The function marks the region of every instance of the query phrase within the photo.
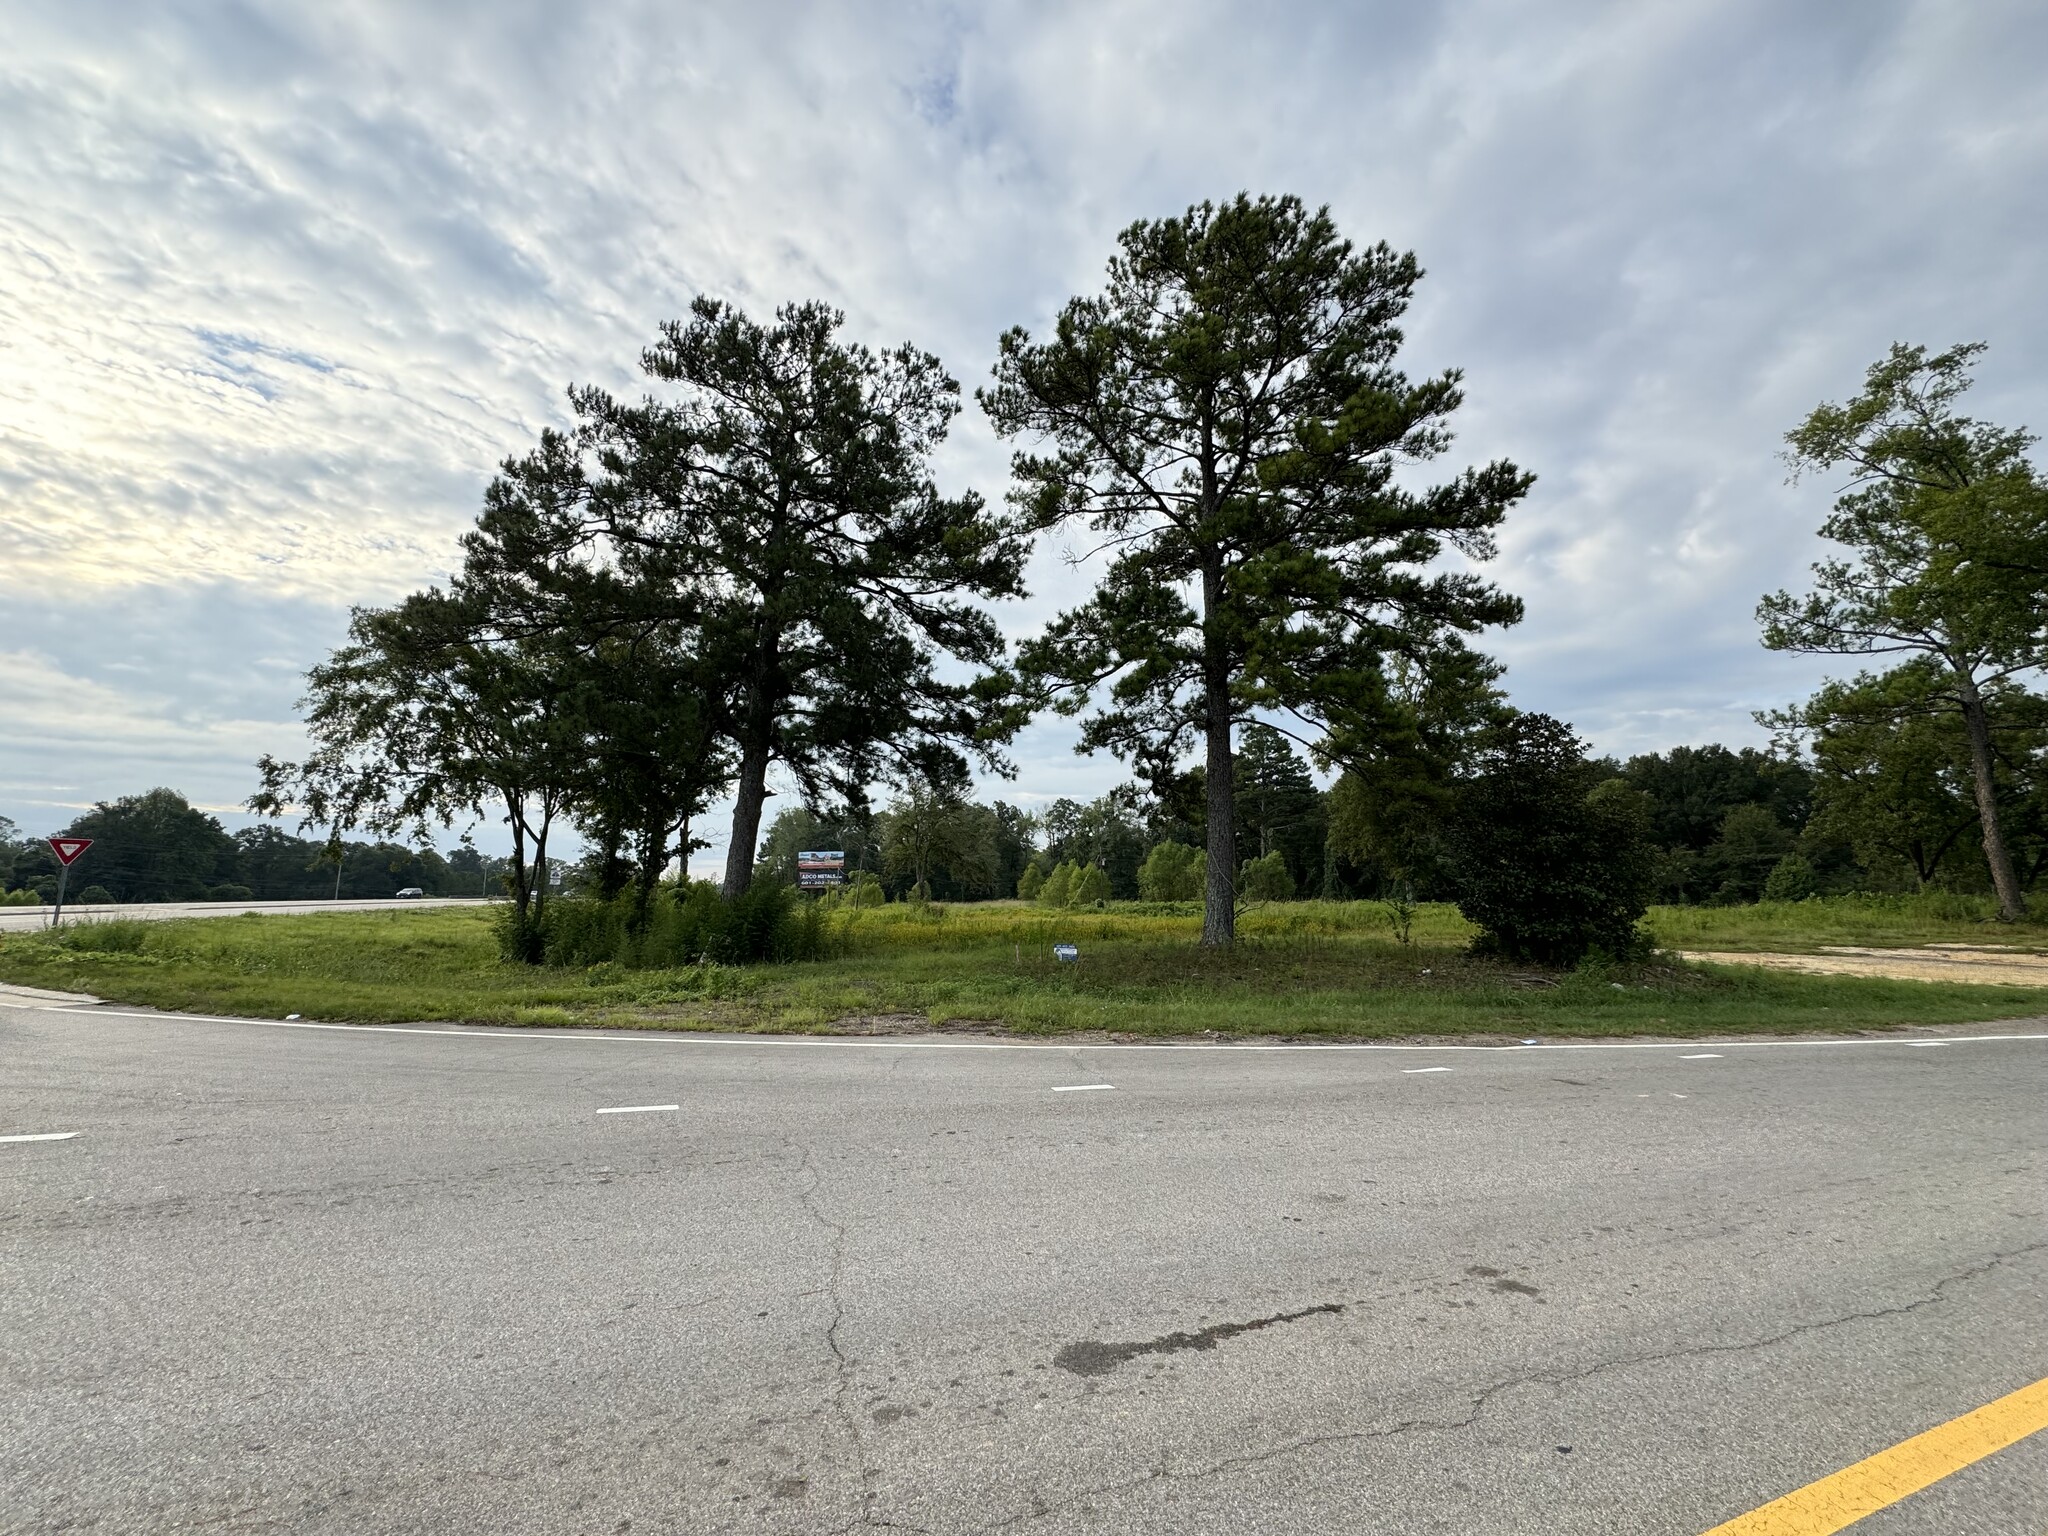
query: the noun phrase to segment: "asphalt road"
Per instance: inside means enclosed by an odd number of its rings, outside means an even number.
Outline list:
[[[340,900],[104,904],[82,905],[67,901],[64,922],[122,919],[159,920],[178,918],[213,918],[248,914],[287,915],[484,905],[483,898],[420,898],[402,899],[346,899]],[[49,926],[55,910],[51,905],[28,907],[0,907],[0,932],[37,930]]]
[[[0,1528],[8,1532],[1301,1532],[1689,1536],[2048,1374],[2048,1039],[1527,1050],[1073,1048],[299,1027],[0,1006],[0,1136],[77,1132],[70,1140],[0,1143]],[[2039,1536],[2048,1531],[2048,1435],[2035,1435],[1862,1522],[1855,1536]]]

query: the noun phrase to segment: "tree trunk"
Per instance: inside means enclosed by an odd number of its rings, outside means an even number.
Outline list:
[[[668,818],[664,809],[641,833],[638,862],[633,884],[634,894],[633,908],[628,921],[629,930],[637,934],[645,931],[650,921],[654,897],[666,859]]]
[[[747,891],[751,883],[762,814],[766,796],[765,782],[769,761],[768,745],[764,739],[748,745],[744,752],[735,788],[735,801],[722,895],[728,900],[734,900]]]
[[[741,760],[735,787],[735,797],[722,895],[728,902],[736,899],[750,889],[766,792],[766,777],[772,756],[777,698],[771,694],[779,663],[779,624],[765,618],[757,620],[753,649],[754,676],[749,680],[740,733]],[[764,601],[773,601],[776,588],[764,589]]]
[[[520,798],[509,790],[504,792],[513,844],[511,884],[514,908],[511,918],[511,958],[522,964],[538,964],[541,958],[540,927],[541,908],[534,877],[534,864],[527,859],[527,830]],[[540,864],[541,880],[545,878],[545,845],[543,840],[536,850]]]
[[[530,911],[530,887],[525,852],[524,827],[510,793],[506,797],[508,808],[508,823],[513,837],[512,868],[512,894],[518,923],[523,928]]]
[[[1983,845],[1999,904],[1999,916],[2002,921],[2014,921],[2026,916],[2026,904],[2003,836],[1996,799],[1988,715],[1983,700],[1972,679],[1961,675],[1962,710],[1970,745],[1973,783],[1983,837]]]
[[[623,856],[625,832],[615,817],[607,817],[599,829],[598,842],[601,859],[599,875],[599,898],[606,901],[615,898],[627,885],[628,877]]]
[[[1204,673],[1206,721],[1206,838],[1207,864],[1202,946],[1210,948],[1231,948],[1235,938],[1235,865],[1232,712],[1229,667],[1215,615],[1222,599],[1222,575],[1219,567],[1204,572]]]
[[[552,812],[545,810],[545,802],[540,824],[533,832],[534,856],[534,872],[532,913],[537,937],[547,900],[550,876],[546,851]]]

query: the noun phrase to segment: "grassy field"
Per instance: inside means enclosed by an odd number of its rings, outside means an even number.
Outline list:
[[[1991,897],[1937,893],[1920,896],[1847,896],[1798,902],[1766,902],[1748,906],[1653,907],[1646,923],[1660,946],[1678,950],[1809,952],[1832,945],[1895,947],[1936,943],[2007,946],[2048,951],[2048,925],[2038,921],[2007,925],[1996,921],[1996,903]]]
[[[86,924],[59,933],[0,935],[0,981],[92,993],[112,1000],[185,1010],[370,1022],[420,1020],[691,1029],[793,1030],[1000,1026],[1027,1033],[1103,1031],[1152,1036],[1614,1036],[1864,1029],[2048,1015],[2048,990],[1811,976],[1661,961],[1622,969],[1551,973],[1472,959],[1463,952],[1471,931],[1452,907],[1423,906],[1407,946],[1395,942],[1377,905],[1303,902],[1268,906],[1246,914],[1239,949],[1225,956],[1200,951],[1196,909],[1139,905],[1057,914],[1019,903],[851,911],[835,917],[836,958],[788,966],[533,970],[499,963],[487,912],[474,909]],[[1795,949],[1830,943],[1998,942],[2048,945],[2048,928],[1993,929],[1968,899],[1848,899],[1771,907],[1655,910],[1650,924],[1661,945],[1708,949]],[[1061,964],[1050,953],[1056,941],[1080,946],[1079,963]]]

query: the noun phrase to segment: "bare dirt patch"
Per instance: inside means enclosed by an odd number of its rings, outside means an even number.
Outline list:
[[[1747,965],[1817,974],[1857,975],[1897,979],[2048,988],[2048,954],[2007,946],[1972,946],[1946,943],[1916,948],[1870,948],[1851,946],[1823,946],[1811,953],[1730,952],[1687,951],[1684,959],[1719,964]]]
[[[958,1019],[935,1024],[922,1014],[902,1013],[885,1013],[847,1016],[832,1021],[825,1027],[831,1034],[851,1036],[878,1036],[882,1037],[955,1035],[1000,1036],[1014,1033],[1005,1024],[994,1020]]]

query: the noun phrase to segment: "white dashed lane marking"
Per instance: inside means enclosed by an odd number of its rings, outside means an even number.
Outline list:
[[[1098,1091],[1113,1091],[1115,1085],[1104,1083],[1078,1085],[1063,1085],[1051,1087],[1052,1092]]]
[[[679,1105],[675,1104],[626,1106],[599,1108],[594,1112],[600,1114],[625,1114],[679,1111]]]
[[[78,1132],[22,1134],[0,1136],[0,1143],[14,1143],[56,1141],[77,1137]]]
[[[1700,1060],[1723,1059],[1719,1053],[1701,1053],[1681,1056],[1680,1060]]]
[[[1425,1067],[1412,1069],[1404,1069],[1404,1075],[1413,1075],[1429,1073],[1451,1072],[1453,1068],[1445,1067]]]

